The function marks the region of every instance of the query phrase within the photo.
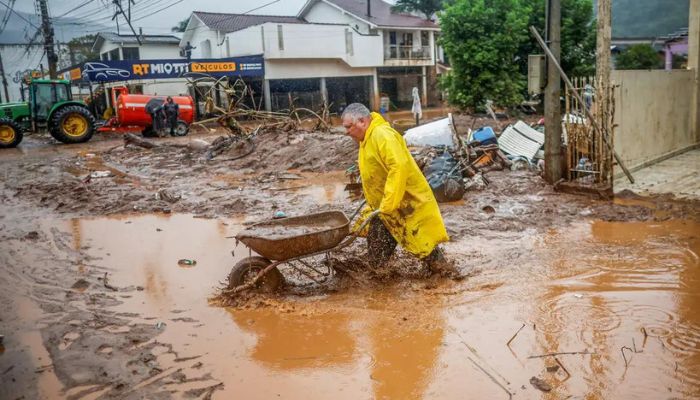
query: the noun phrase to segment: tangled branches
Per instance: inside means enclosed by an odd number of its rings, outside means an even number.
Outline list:
[[[256,97],[254,92],[248,84],[239,78],[232,82],[229,77],[215,78],[205,74],[190,74],[188,78],[189,84],[205,102],[205,112],[212,117],[193,123],[198,126],[215,121],[233,135],[250,136],[254,133],[279,132],[290,132],[302,130],[304,126],[308,126],[313,130],[318,130],[328,132],[330,128],[330,106],[325,103],[319,113],[306,108],[298,108],[294,106],[294,99],[289,98],[290,109],[283,112],[271,112],[262,110],[262,95],[256,103]],[[225,108],[216,104],[226,104]]]

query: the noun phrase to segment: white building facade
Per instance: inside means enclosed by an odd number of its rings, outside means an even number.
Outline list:
[[[93,46],[93,51],[99,54],[101,61],[136,60],[163,60],[180,59],[184,62],[186,61],[181,55],[179,46],[180,38],[170,35],[140,35],[140,44],[135,35],[122,35],[111,33],[102,32],[97,34]],[[106,88],[117,86],[127,86],[133,92],[156,95],[175,95],[187,93],[186,79],[181,78],[177,79],[153,79],[147,80],[139,79],[124,81],[105,83]]]
[[[287,108],[290,93],[304,104],[317,109],[323,101],[332,104],[336,110],[352,102],[362,102],[378,109],[380,96],[386,96],[397,106],[410,105],[412,87],[418,87],[424,104],[435,103],[437,97],[435,68],[437,61],[436,35],[440,28],[433,22],[411,15],[391,13],[391,5],[380,0],[309,0],[296,16],[277,16],[247,15],[195,12],[191,16],[180,46],[192,45],[192,58],[220,58],[250,55],[263,55],[265,71],[264,79],[261,83],[266,110]]]

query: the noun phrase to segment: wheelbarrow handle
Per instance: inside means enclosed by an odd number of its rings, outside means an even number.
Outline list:
[[[350,221],[352,221],[359,213],[366,204],[367,203],[366,200],[363,200],[359,207],[355,210],[350,218]]]
[[[373,219],[379,215],[379,210],[375,210],[365,219],[358,229],[350,233],[347,238],[336,247],[336,249],[341,249],[350,245],[359,237],[357,233],[362,231]],[[364,205],[364,201],[360,208],[361,209]],[[354,219],[354,214],[353,217]]]
[[[362,223],[358,229],[354,231],[357,232],[361,232],[371,221],[372,220],[379,215],[380,211],[376,210],[371,213],[368,216]]]

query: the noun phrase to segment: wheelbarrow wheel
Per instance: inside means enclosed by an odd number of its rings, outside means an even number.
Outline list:
[[[252,281],[256,277],[258,273],[271,264],[271,261],[259,256],[253,256],[242,259],[234,266],[228,278],[228,289],[232,289]],[[273,293],[283,285],[284,279],[280,271],[275,267],[269,271],[259,280],[255,286],[256,290],[266,293]]]

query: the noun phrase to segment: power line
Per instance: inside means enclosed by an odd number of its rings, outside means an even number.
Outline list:
[[[12,13],[13,8],[16,0],[10,0],[10,2],[8,10],[0,23],[0,33],[2,33],[6,27],[7,24],[9,20],[9,18]]]
[[[61,18],[72,12],[81,8],[91,3],[96,0],[86,0],[86,1],[73,8],[58,16],[53,18]]]
[[[70,18],[77,19],[81,19],[90,17],[104,13],[107,9],[110,13],[111,18],[111,10],[108,8],[110,4],[105,2],[105,0],[100,0],[95,9],[90,7],[86,10],[81,13],[80,12],[75,15],[70,16]]]
[[[179,0],[175,2],[154,12],[149,15],[146,15],[136,19],[134,19],[134,22],[138,21],[151,16],[164,10],[174,6],[175,5],[180,3],[185,0]]]
[[[7,10],[9,10],[21,19],[23,20],[32,26],[38,29],[39,29],[39,27],[35,25],[29,20],[27,19],[17,12],[6,3],[2,0],[0,0],[0,5],[3,5],[9,9]]]
[[[91,14],[87,14],[83,16],[73,17],[75,19],[79,21],[71,24],[80,25],[90,25],[95,24],[95,22],[111,20],[115,16],[111,13],[107,16],[102,16],[95,18],[85,19],[92,15],[96,15],[101,13],[105,10],[103,9],[92,12]],[[134,14],[143,12],[147,12],[148,9],[158,5],[166,0],[149,0],[146,1],[138,4],[143,4],[143,7],[133,10],[132,11],[132,20]]]
[[[281,0],[274,0],[270,2],[260,6],[247,11],[242,14],[243,15],[247,14],[260,9],[276,3],[280,1]]]
[[[268,6],[276,3],[280,1],[281,0],[274,0],[267,3],[249,10],[242,13],[238,13],[229,15],[227,17],[223,18],[218,21],[220,23],[224,21],[248,14],[252,12]],[[188,28],[181,32],[174,32],[177,33],[185,33],[189,31],[195,30],[197,28]]]

